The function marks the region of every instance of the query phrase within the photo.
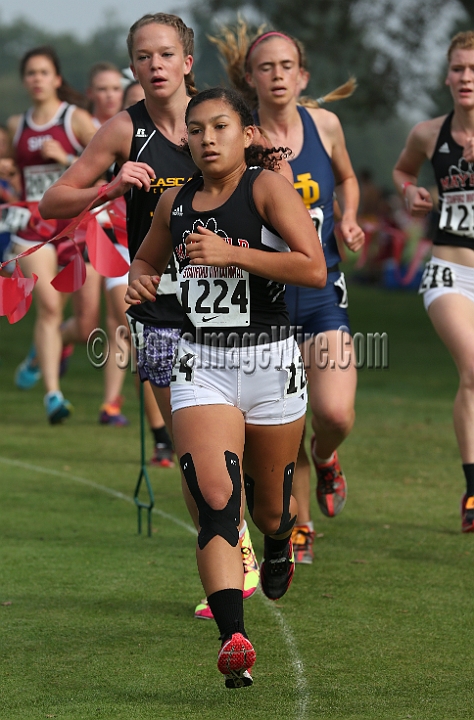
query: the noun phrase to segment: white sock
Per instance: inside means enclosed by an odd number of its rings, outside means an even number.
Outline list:
[[[327,464],[333,460],[334,456],[334,451],[329,458],[325,459],[323,459],[316,455],[314,456],[317,463],[320,464]]]

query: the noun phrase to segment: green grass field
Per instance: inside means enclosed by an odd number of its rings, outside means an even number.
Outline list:
[[[40,718],[130,720],[310,720],[318,718],[365,720],[462,720],[474,717],[468,618],[472,604],[471,573],[474,537],[460,533],[459,503],[464,481],[451,423],[451,410],[457,382],[454,366],[430,326],[418,296],[353,286],[350,290],[352,331],[389,333],[390,369],[360,371],[356,427],[340,451],[349,484],[349,499],[342,516],[328,521],[313,505],[318,537],[313,566],[298,566],[290,593],[274,605],[258,593],[245,604],[247,630],[257,651],[253,688],[227,692],[215,665],[219,642],[215,623],[193,620],[193,608],[202,595],[194,557],[195,538],[181,498],[178,471],[150,469],[157,509],[152,537],[138,536],[136,510],[130,501],[139,471],[139,416],[131,375],[125,387],[129,428],[103,428],[96,423],[102,388],[102,374],[89,366],[84,349],[77,348],[62,387],[77,411],[64,426],[52,427],[45,422],[41,386],[25,393],[14,389],[13,370],[28,349],[34,312],[14,327],[0,320],[0,648],[0,719],[35,720]],[[253,542],[260,556],[263,539],[253,527]]]

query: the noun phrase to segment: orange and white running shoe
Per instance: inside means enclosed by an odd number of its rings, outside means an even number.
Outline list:
[[[313,547],[313,543],[315,534],[308,525],[303,524],[301,525],[295,525],[292,532],[292,540],[295,559],[295,563],[300,564],[312,564],[314,556]]]
[[[311,454],[315,466],[317,477],[316,497],[321,512],[328,517],[333,517],[339,514],[342,510],[345,504],[347,495],[347,484],[346,479],[339,463],[337,451],[334,451],[332,458],[328,463],[319,463],[316,456],[316,446],[315,437],[313,436],[311,442]]]

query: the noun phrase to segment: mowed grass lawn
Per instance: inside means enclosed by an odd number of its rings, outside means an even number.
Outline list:
[[[178,471],[150,469],[157,507],[152,538],[137,535],[136,508],[112,491],[131,497],[139,470],[139,415],[130,373],[125,388],[129,428],[100,427],[97,422],[102,389],[102,373],[90,367],[84,348],[77,348],[62,386],[76,413],[64,426],[52,427],[45,422],[41,387],[22,393],[13,386],[14,368],[28,350],[34,311],[16,326],[0,319],[0,714],[1,720],[78,719],[176,720],[367,719],[465,720],[474,716],[470,629],[474,537],[460,533],[459,502],[464,483],[451,422],[451,410],[457,383],[454,365],[433,332],[417,295],[357,287],[350,287],[352,331],[389,333],[389,369],[360,371],[356,427],[340,452],[350,489],[343,515],[329,521],[313,505],[318,537],[313,566],[298,566],[290,593],[274,605],[258,593],[245,604],[247,628],[257,651],[253,688],[227,692],[215,665],[219,641],[215,623],[193,620],[193,609],[202,594],[194,559],[194,536],[181,497]],[[262,537],[253,529],[254,544],[261,556]]]

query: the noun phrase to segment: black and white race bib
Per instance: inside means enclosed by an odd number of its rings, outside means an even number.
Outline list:
[[[23,230],[27,227],[31,214],[30,210],[25,207],[16,206],[12,205],[3,209],[1,213],[1,232],[9,232],[16,234],[19,230]]]
[[[430,261],[425,267],[418,292],[421,294],[428,290],[445,287],[450,288],[454,287],[455,279],[454,271],[449,267]]]
[[[306,373],[302,356],[300,354],[288,365],[284,367],[288,376],[285,384],[284,397],[290,397],[305,390],[306,384]]]
[[[208,266],[189,265],[179,274],[179,288],[178,297],[183,309],[195,327],[215,326],[230,327],[240,327],[250,325],[250,306],[249,273],[236,267],[223,268]]]
[[[321,243],[322,245],[322,229],[324,220],[324,216],[323,211],[321,207],[317,207],[309,209],[309,213],[314,225],[319,237]]]
[[[58,163],[51,163],[53,164],[38,165],[25,167],[23,171],[24,176],[25,196],[27,202],[39,202],[42,198],[45,192],[60,178],[66,168]]]
[[[178,271],[175,259],[173,254],[165,271],[162,275],[157,290],[157,295],[178,295]]]
[[[453,192],[445,192],[442,199],[441,212],[439,224],[440,229],[454,234],[474,238],[474,191],[460,192],[457,191]]]
[[[197,356],[191,352],[187,352],[178,346],[173,365],[171,378],[171,382],[182,385],[192,383],[194,382],[194,374],[197,363]]]

